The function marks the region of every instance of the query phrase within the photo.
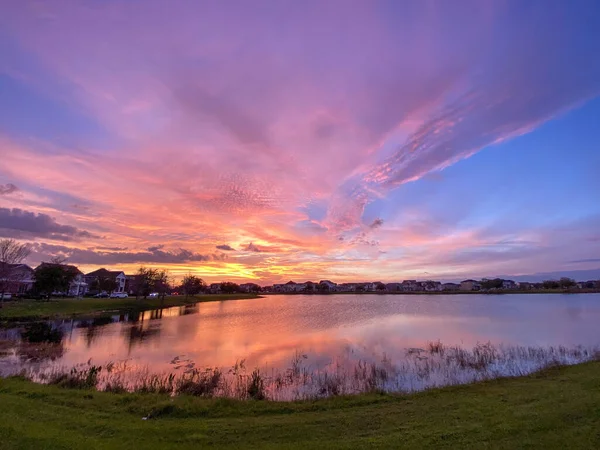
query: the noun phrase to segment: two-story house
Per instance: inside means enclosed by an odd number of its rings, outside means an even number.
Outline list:
[[[84,279],[87,284],[88,292],[91,293],[99,293],[104,291],[108,293],[121,293],[126,292],[127,277],[123,271],[110,271],[104,268],[101,268],[85,275]]]

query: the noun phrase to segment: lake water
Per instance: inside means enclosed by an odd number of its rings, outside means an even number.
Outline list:
[[[171,371],[185,364],[192,364],[196,367],[229,367],[243,359],[247,367],[287,368],[296,354],[304,355],[305,364],[312,368],[326,367],[339,356],[352,360],[379,361],[384,357],[393,360],[403,359],[408,347],[425,347],[427,342],[440,340],[443,344],[470,347],[481,341],[497,344],[535,346],[594,346],[600,344],[600,294],[467,295],[384,295],[268,296],[261,299],[214,302],[147,312],[132,317],[116,316],[109,320],[52,322],[50,327],[59,350],[42,355],[18,351],[21,336],[27,330],[19,329],[0,330],[4,350],[0,359],[0,373],[8,373],[24,367],[72,366],[90,361],[95,364],[126,361],[130,369],[146,368],[153,372]]]

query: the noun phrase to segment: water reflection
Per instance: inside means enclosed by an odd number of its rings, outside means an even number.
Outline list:
[[[600,345],[600,331],[597,326],[600,315],[600,294],[559,295],[549,294],[488,296],[480,295],[424,296],[337,295],[323,296],[275,296],[262,299],[204,303],[86,321],[55,321],[19,329],[0,330],[0,341],[14,342],[10,355],[0,351],[0,372],[14,371],[31,362],[31,356],[17,357],[18,348],[37,339],[49,345],[55,343],[57,351],[46,358],[46,364],[68,367],[91,360],[97,365],[113,361],[126,361],[133,367],[146,367],[156,372],[174,370],[170,362],[177,356],[195,362],[196,367],[229,367],[244,358],[248,367],[286,368],[296,351],[306,355],[306,364],[313,368],[323,367],[341,355],[354,359],[380,361],[383,356],[399,359],[403,356],[406,348],[423,346],[426,342],[440,340],[448,345],[474,346],[478,341],[522,345]]]

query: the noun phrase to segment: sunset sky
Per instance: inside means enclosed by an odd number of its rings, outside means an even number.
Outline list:
[[[132,272],[142,264],[168,268],[176,277],[192,271],[210,282],[226,280],[269,283],[329,279],[337,281],[436,279],[590,271],[600,268],[600,4],[597,0],[549,1],[333,1],[164,1],[35,1],[19,0],[0,3],[0,235],[32,243],[31,266],[58,254],[87,272],[101,266]]]

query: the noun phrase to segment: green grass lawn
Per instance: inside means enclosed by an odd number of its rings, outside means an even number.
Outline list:
[[[161,395],[115,394],[38,385],[19,379],[0,379],[0,449],[125,449],[270,448],[274,449],[289,448],[490,448],[591,449],[600,448],[600,362],[593,362],[575,366],[551,369],[528,377],[496,380],[472,385],[443,388],[405,396],[380,395],[374,394],[290,403],[205,399],[181,396],[173,399]]]
[[[132,297],[121,299],[114,299],[108,298],[102,299],[88,298],[78,299],[74,298],[54,299],[47,301],[26,300],[3,302],[0,309],[0,322],[13,321],[24,321],[60,318],[69,318],[75,316],[91,316],[95,317],[134,310],[141,310],[154,309],[203,302],[241,299],[258,298],[257,294],[217,294],[213,295],[203,295],[186,297],[182,296],[167,296],[164,300],[156,298],[138,299]]]

